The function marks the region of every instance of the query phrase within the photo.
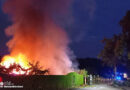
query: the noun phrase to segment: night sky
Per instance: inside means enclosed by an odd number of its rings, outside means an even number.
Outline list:
[[[81,58],[90,57],[97,57],[97,56],[102,49],[103,47],[103,43],[102,45],[101,41],[104,37],[108,37],[108,38],[112,37],[113,34],[117,34],[121,32],[121,27],[119,26],[119,22],[125,15],[128,9],[129,11],[130,9],[130,0],[74,0],[74,1],[70,10],[72,12],[70,16],[67,17],[69,18],[60,25],[64,24],[63,25],[63,26],[66,30],[67,31],[70,38],[71,44],[70,42],[70,47],[76,56],[77,57]],[[0,0],[0,55],[6,54],[7,52],[6,42],[7,42],[9,38],[7,38],[4,32],[4,29],[10,24],[8,17],[2,11],[2,1],[4,0]],[[62,21],[61,19],[60,21]]]

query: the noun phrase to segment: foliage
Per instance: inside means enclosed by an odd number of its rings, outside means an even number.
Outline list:
[[[129,58],[130,50],[130,11],[128,11],[126,15],[126,17],[125,15],[121,21],[120,20],[120,25],[122,28],[123,29],[122,32],[124,44],[124,49],[125,47]]]
[[[16,84],[14,85],[23,85],[25,89],[26,88],[28,90],[28,89],[30,90],[34,89],[32,90],[36,89],[36,90],[40,88],[44,88],[46,90],[54,90],[54,87],[57,90],[64,90],[61,88],[68,88],[77,87],[81,85],[83,85],[84,81],[83,83],[83,75],[81,75],[75,72],[71,72],[73,73],[69,73],[68,75],[38,75],[22,76],[10,76],[2,75],[2,77],[5,81],[6,78],[6,81],[10,81],[14,83]]]
[[[105,63],[109,65],[110,66],[116,66],[118,63],[120,59],[121,61],[121,57],[123,53],[123,43],[121,39],[121,36],[114,35],[114,37],[109,39],[105,38],[103,38],[105,39],[101,41],[105,44],[104,47],[104,48],[100,53],[98,57],[102,59],[104,62]]]
[[[29,69],[30,70],[30,69],[31,68],[27,69],[22,68],[20,65],[13,63],[15,64],[10,65],[9,69],[8,67],[7,69],[5,66],[0,65],[0,73],[9,74],[11,74],[13,71],[14,70],[18,72],[22,70],[23,71],[25,71],[25,75]]]
[[[129,64],[130,60],[129,62],[130,58],[130,11],[128,11],[126,15],[127,16],[124,16],[122,20],[121,19],[119,23],[122,28],[122,30],[121,34],[117,35],[115,35],[111,38],[107,39],[108,38],[104,38],[103,43],[105,44],[104,47],[104,48],[100,53],[98,57],[100,57],[104,62],[110,66],[114,66],[115,68],[115,73],[116,71],[116,66],[119,64],[126,65],[129,70],[130,70],[130,62]]]
[[[71,83],[72,86],[79,86],[84,84],[83,75],[81,75],[75,72],[73,72],[67,75],[67,76],[71,78],[72,79],[68,79],[69,81],[72,80]]]
[[[87,75],[88,71],[87,73],[86,69],[81,69],[80,71],[79,69],[79,74],[84,76],[85,77],[89,76]]]
[[[30,70],[31,70],[30,75],[42,75],[49,74],[49,70],[48,69],[44,70],[40,70],[43,68],[41,66],[40,68],[39,62],[37,62],[34,64],[29,63],[31,67]]]
[[[31,64],[30,62],[30,65],[31,67],[27,69],[21,68],[23,67],[18,64],[15,64],[15,63],[9,66],[11,67],[7,68],[5,66],[1,66],[0,64],[0,73],[9,74],[11,74],[13,71],[14,70],[18,71],[16,72],[23,71],[26,73],[24,75],[42,75],[49,74],[49,70],[48,69],[44,70],[41,70],[41,67],[39,67],[39,62],[34,63],[36,64]],[[29,73],[28,72],[29,70]],[[19,73],[19,75],[20,75],[20,74]],[[27,73],[28,73],[28,74],[27,74]]]
[[[127,60],[126,63],[128,70],[129,73],[130,69],[130,11],[127,11],[126,16],[125,15],[121,21],[120,20],[120,25],[122,28],[122,35],[123,37],[122,38],[124,42],[124,49],[125,47],[124,51],[125,49],[126,59]]]
[[[130,57],[130,11],[128,11],[126,15],[127,16],[124,16],[122,20],[121,19],[119,23],[122,28],[122,30],[121,34],[117,35],[115,35],[111,38],[107,39],[108,38],[104,38],[103,43],[105,44],[104,47],[104,48],[99,55],[99,57],[103,59],[103,61],[109,65],[113,66],[118,64],[119,63],[126,63],[127,61]]]

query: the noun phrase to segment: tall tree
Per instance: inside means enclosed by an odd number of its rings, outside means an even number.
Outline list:
[[[116,75],[116,68],[119,63],[126,63],[129,69],[130,69],[129,65],[130,63],[129,58],[130,60],[130,11],[128,11],[126,15],[127,16],[124,16],[122,20],[121,19],[119,23],[122,28],[122,31],[120,35],[115,35],[111,38],[107,39],[109,38],[105,38],[103,41],[104,45],[105,43],[104,48],[99,55],[100,59],[101,57],[103,61],[107,64],[114,67],[115,77]]]
[[[104,62],[106,64],[114,68],[114,73],[116,77],[117,68],[117,65],[121,62],[122,52],[123,51],[122,48],[123,50],[122,45],[123,45],[122,42],[120,34],[119,36],[115,35],[111,38],[105,38],[101,41],[104,43],[104,48],[100,53],[98,57],[100,57]]]
[[[128,55],[129,57],[130,55],[130,11],[128,11],[126,15],[126,17],[125,15],[121,21],[120,20],[120,25],[122,28],[122,32],[124,44],[124,49],[125,47]]]
[[[123,18],[119,23],[122,28],[122,33],[123,39],[122,37],[124,44],[124,49],[125,51],[124,52],[126,53],[127,61],[127,67],[130,72],[130,11],[127,11],[126,16],[123,17]]]

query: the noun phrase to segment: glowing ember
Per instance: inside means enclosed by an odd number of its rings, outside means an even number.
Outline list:
[[[21,54],[19,54],[16,56],[11,56],[7,55],[3,57],[2,62],[1,61],[0,65],[6,67],[4,68],[8,69],[12,66],[15,65],[15,67],[13,67],[13,70],[8,72],[10,73],[8,74],[12,74],[19,75],[28,74],[30,70],[26,71],[28,69],[32,66],[29,65],[28,59],[27,61],[27,57],[20,53]]]

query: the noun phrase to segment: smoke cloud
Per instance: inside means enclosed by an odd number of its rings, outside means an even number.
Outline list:
[[[72,62],[70,59],[70,49],[68,48],[69,40],[67,34],[63,28],[56,24],[54,20],[53,19],[53,14],[59,14],[57,13],[64,15],[68,13],[69,5],[71,4],[71,0],[6,0],[3,7],[4,12],[9,15],[9,18],[11,18],[12,24],[11,26],[10,26],[5,30],[7,35],[11,37],[11,38],[7,44],[7,45],[12,56],[15,55],[19,54],[17,53],[22,53],[26,56],[27,56],[30,63],[33,63],[39,61],[41,66],[44,67],[41,69],[49,69],[52,75],[59,75],[66,74],[72,71],[73,71],[72,66]]]

